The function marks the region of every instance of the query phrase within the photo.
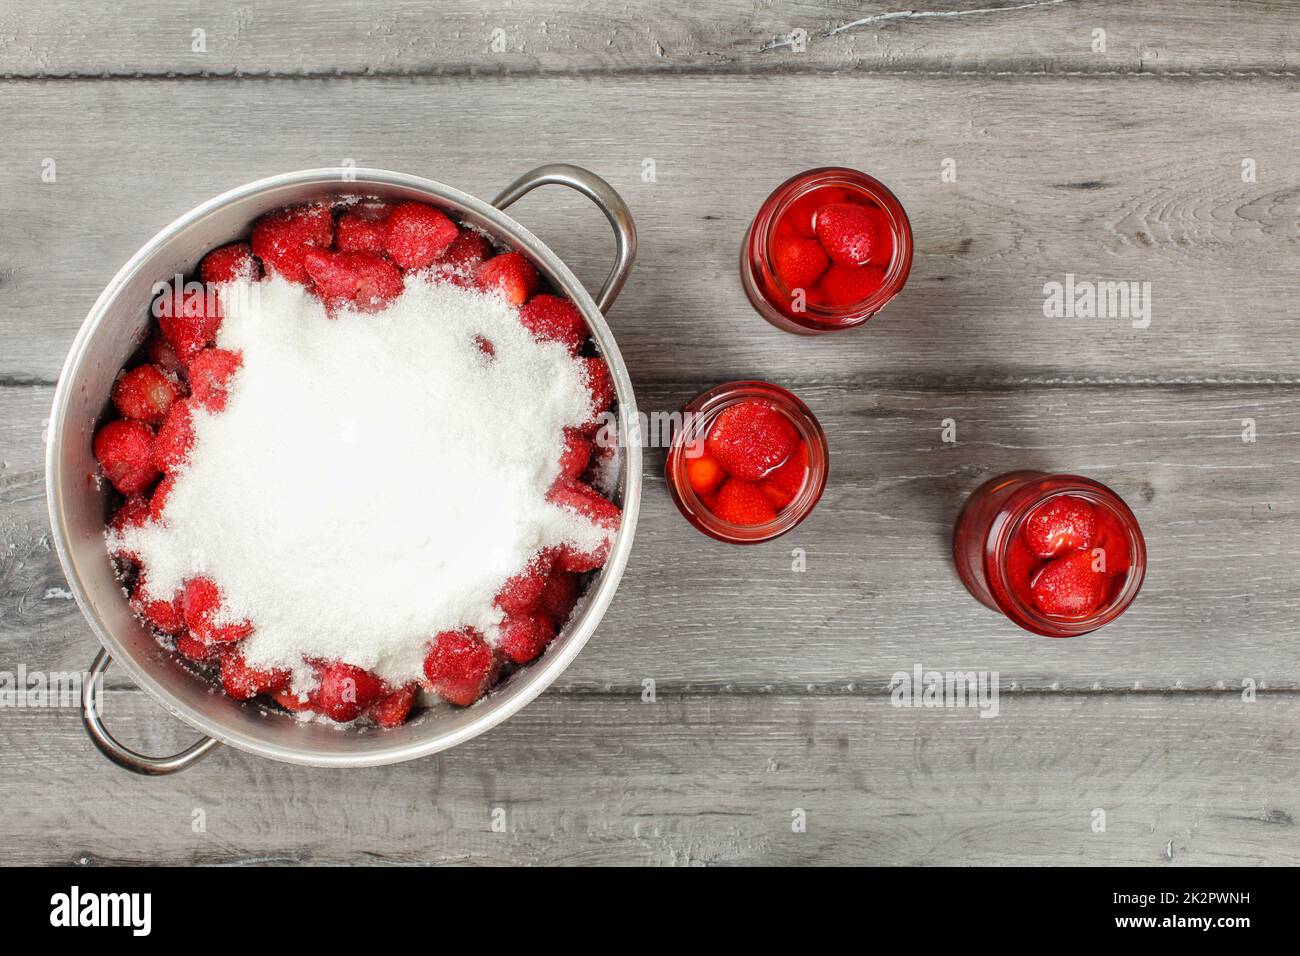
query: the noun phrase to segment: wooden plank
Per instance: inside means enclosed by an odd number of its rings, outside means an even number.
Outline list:
[[[680,696],[660,692],[656,703],[642,703],[638,694],[572,697],[551,691],[492,732],[443,755],[375,770],[326,771],[280,765],[224,749],[174,778],[144,780],[110,765],[87,741],[75,710],[0,710],[0,744],[21,771],[0,777],[0,836],[6,864],[356,862],[520,864],[709,864],[722,863],[1279,865],[1293,862],[1300,848],[1295,797],[1300,753],[1300,700],[1289,694],[1242,702],[1237,695],[1000,695],[998,717],[984,720],[972,709],[895,709],[887,696]],[[162,750],[187,743],[193,734],[138,692],[109,694],[106,717],[134,744]],[[806,832],[792,832],[793,812],[806,814]],[[492,832],[493,812],[499,809],[507,832]]]
[[[964,0],[911,7],[897,3],[846,4],[832,0],[772,3],[749,0],[716,0],[704,6],[683,0],[595,5],[567,0],[517,0],[508,4],[391,0],[362,3],[304,0],[289,7],[266,2],[211,3],[205,0],[87,5],[59,0],[36,7],[12,6],[0,21],[0,75],[17,76],[447,74],[572,72],[862,70],[870,71],[1089,72],[1218,72],[1229,75],[1296,71],[1294,14],[1285,3],[1164,0],[1135,5],[1119,0],[1083,4],[1057,0]],[[1105,30],[1104,48],[1095,49],[1097,29]],[[205,31],[197,45],[194,30]]]
[[[917,661],[933,667],[994,670],[1019,688],[1238,688],[1246,678],[1272,688],[1300,688],[1294,650],[1296,610],[1300,605],[1300,519],[1295,490],[1300,413],[1292,388],[1044,388],[1036,390],[867,390],[789,383],[812,406],[830,437],[831,479],[822,503],[803,525],[777,542],[743,548],[712,542],[682,521],[664,490],[661,450],[648,451],[642,515],[631,563],[602,628],[559,683],[569,689],[637,688],[646,677],[670,687],[724,686],[739,690],[814,685],[841,690],[846,684],[879,687]],[[1121,620],[1086,638],[1053,642],[1021,631],[968,597],[951,568],[950,527],[966,493],[994,474],[1025,467],[1075,471],[1109,483],[1132,504],[1145,529],[1151,561],[1143,595]],[[83,669],[95,644],[69,595],[49,544],[41,482],[40,430],[51,392],[45,388],[0,389],[0,446],[9,462],[0,496],[0,668]],[[691,386],[645,386],[639,394],[645,409],[673,410],[717,377]],[[945,417],[957,422],[957,445],[944,445],[939,433]],[[793,548],[805,549],[807,572],[792,572]],[[1242,442],[1242,421],[1256,422],[1257,442]]]
[[[751,375],[797,380],[1009,383],[1104,381],[1293,382],[1300,329],[1294,319],[1297,171],[1294,84],[1149,80],[1040,79],[1017,83],[917,78],[797,76],[774,78],[479,79],[473,84],[400,80],[78,83],[19,84],[8,89],[0,180],[9,226],[0,242],[0,307],[12,319],[0,325],[0,380],[52,380],[82,316],[114,271],[159,228],[198,202],[237,184],[276,172],[353,160],[432,176],[489,197],[523,170],[547,161],[576,160],[607,176],[629,199],[642,235],[639,262],[612,319],[635,378],[664,381]],[[781,334],[755,315],[739,288],[736,255],[747,223],[768,191],[800,168],[836,162],[870,169],[897,191],[913,217],[918,253],[909,285],[867,328],[812,341]],[[604,219],[577,196],[553,190],[530,195],[515,210],[594,287],[606,273],[613,249]],[[1045,319],[1044,285],[1067,277],[1150,282],[1151,326],[1134,329],[1132,319]],[[1258,182],[1241,182],[1242,157],[1256,161]],[[943,159],[956,159],[957,183],[942,183]],[[57,182],[41,182],[43,159],[56,160]],[[642,182],[645,159],[655,160],[656,183]],[[78,135],[93,115],[96,136]]]

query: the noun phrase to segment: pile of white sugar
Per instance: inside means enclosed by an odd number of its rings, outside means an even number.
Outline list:
[[[585,550],[597,546],[608,533],[544,499],[558,473],[564,429],[590,419],[591,407],[581,368],[559,343],[537,343],[520,324],[517,311],[497,296],[409,276],[404,293],[381,313],[326,316],[323,304],[303,287],[278,279],[226,287],[219,347],[243,352],[224,412],[194,411],[194,447],[167,500],[162,523],[128,530],[111,543],[139,554],[152,595],[167,596],[197,574],[216,581],[225,602],[221,620],[249,619],[254,633],[240,645],[250,665],[293,669],[295,690],[311,688],[315,678],[305,659],[339,660],[372,670],[395,686],[419,679],[429,639],[440,631],[472,626],[494,641],[502,617],[492,598],[538,549],[570,542]],[[479,336],[493,343],[493,357],[480,349]]]

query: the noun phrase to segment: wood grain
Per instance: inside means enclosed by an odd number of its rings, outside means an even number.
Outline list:
[[[177,0],[164,6],[137,2],[91,5],[59,0],[37,6],[13,5],[0,19],[0,75],[20,77],[174,75],[449,75],[708,71],[712,73],[846,69],[877,72],[1086,72],[1107,74],[1212,72],[1228,77],[1296,70],[1294,17],[1283,3],[1155,0],[1136,5],[1122,0],[964,0],[926,4],[715,0],[705,5],[679,0],[596,4],[563,0],[520,0],[484,3],[372,0],[363,4],[305,0],[287,6],[263,0]],[[1105,50],[1094,50],[1095,29],[1105,29]],[[205,30],[203,50],[194,50],[193,30]]]

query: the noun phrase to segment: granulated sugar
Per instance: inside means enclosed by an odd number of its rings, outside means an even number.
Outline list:
[[[223,413],[194,412],[195,446],[167,501],[163,524],[127,530],[119,542],[140,556],[153,594],[169,595],[198,573],[216,581],[224,598],[223,620],[252,620],[255,632],[240,645],[250,665],[292,668],[295,688],[310,686],[313,677],[302,659],[342,660],[374,671],[396,686],[419,678],[428,640],[439,631],[472,626],[494,641],[502,614],[491,605],[496,591],[540,548],[567,542],[591,550],[608,534],[576,515],[545,502],[545,493],[558,474],[563,428],[586,421],[592,409],[580,368],[560,344],[535,342],[519,323],[516,310],[495,296],[411,277],[402,296],[379,314],[342,313],[330,321],[318,299],[299,286],[276,278],[247,289],[230,288],[218,345],[244,355]],[[494,357],[479,349],[477,335],[493,343]]]

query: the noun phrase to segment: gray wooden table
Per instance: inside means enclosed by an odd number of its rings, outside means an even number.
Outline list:
[[[111,766],[88,743],[75,708],[0,708],[0,840],[4,862],[1029,863],[1290,863],[1298,857],[1300,743],[1300,421],[1296,9],[1286,2],[937,1],[908,12],[889,2],[515,2],[75,3],[0,6],[0,635],[0,671],[84,670],[96,648],[50,549],[43,489],[42,431],[62,357],[95,295],[130,254],[169,220],[223,189],[278,171],[351,162],[424,174],[487,197],[523,170],[548,161],[573,161],[605,175],[630,202],[642,236],[639,264],[610,317],[645,409],[668,410],[719,381],[758,376],[791,387],[813,407],[830,436],[833,477],[818,511],[787,539],[748,549],[712,543],[680,520],[663,489],[661,452],[650,451],[643,514],[628,575],[596,638],[548,693],[503,726],[447,754],[401,766],[345,772],[287,767],[224,749],[174,779],[139,779]],[[1135,506],[1151,547],[1147,587],[1124,619],[1085,639],[1053,641],[1025,634],[968,598],[949,564],[947,535],[961,498],[985,477],[1017,466],[1077,471],[1109,483]],[[862,330],[812,341],[779,333],[751,312],[736,279],[737,244],[761,198],[793,172],[822,163],[862,167],[891,185],[912,216],[918,254],[904,295]],[[538,192],[513,210],[595,287],[612,254],[600,214],[564,193]],[[1000,672],[1000,713],[891,707],[889,678],[914,668]],[[1044,318],[1044,284],[1066,278],[1150,282],[1151,322]],[[119,678],[108,690],[113,723],[131,743],[159,752],[186,742],[192,733]],[[941,441],[942,420],[955,420],[958,442]]]

